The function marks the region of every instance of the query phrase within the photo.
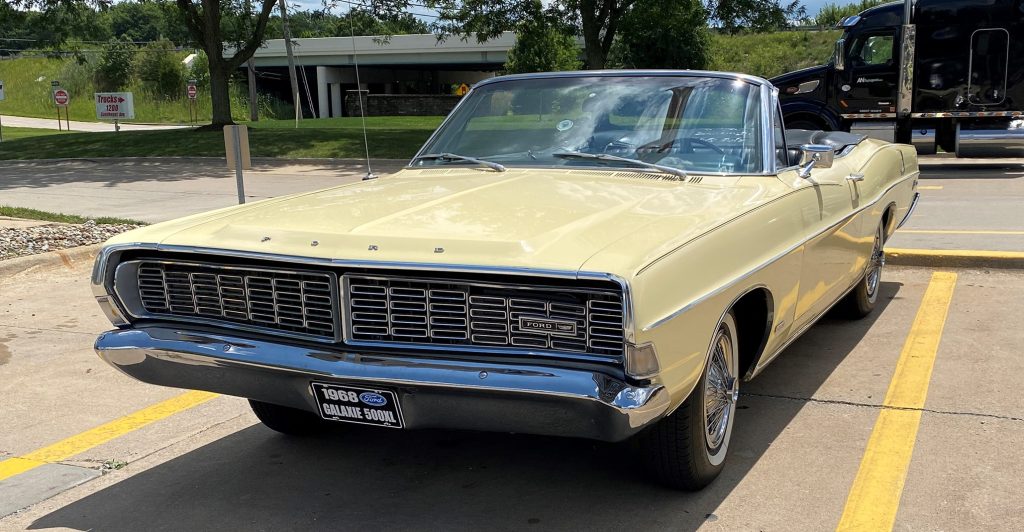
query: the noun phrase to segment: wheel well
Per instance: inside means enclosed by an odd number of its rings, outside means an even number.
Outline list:
[[[762,287],[753,289],[742,297],[733,305],[732,309],[736,322],[739,351],[740,375],[745,376],[751,371],[764,350],[772,327],[774,310],[774,301],[769,291]]]
[[[893,214],[895,210],[895,204],[890,204],[886,209],[882,216],[882,223],[885,228],[885,238],[888,239],[894,232],[896,228],[891,225],[894,221]]]

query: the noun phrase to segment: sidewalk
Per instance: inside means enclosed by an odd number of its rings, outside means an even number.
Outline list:
[[[45,119],[4,115],[0,112],[0,121],[4,127],[14,127],[48,129],[58,129],[56,117]],[[70,121],[70,127],[72,131],[89,132],[106,132],[115,130],[113,122],[92,122]],[[121,123],[120,127],[124,131],[161,130],[185,128],[189,126],[177,125],[164,125],[142,124]],[[62,120],[61,127],[67,127],[66,123]]]
[[[238,204],[234,171],[228,169],[223,159],[177,159],[146,159],[18,161],[0,162],[0,204],[92,217],[105,216],[125,218],[148,222],[157,222]],[[365,163],[359,160],[340,160],[307,162],[263,160],[256,159],[252,169],[244,172],[245,197],[250,201],[300,192],[311,191],[357,181],[366,174]],[[392,173],[406,164],[405,160],[374,160],[373,171],[379,175]]]

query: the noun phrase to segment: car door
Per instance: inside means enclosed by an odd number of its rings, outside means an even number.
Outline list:
[[[862,113],[895,113],[898,78],[898,57],[896,53],[896,30],[886,29],[875,32],[866,32],[859,35],[848,44],[847,67],[839,79],[839,94],[840,106],[843,114]]]
[[[793,325],[798,328],[815,319],[850,288],[863,267],[864,239],[863,217],[854,215],[861,201],[861,197],[854,181],[847,179],[850,173],[845,162],[838,160],[832,168],[813,170],[810,176],[796,185],[800,188],[800,203],[808,240],[804,246],[803,262]]]

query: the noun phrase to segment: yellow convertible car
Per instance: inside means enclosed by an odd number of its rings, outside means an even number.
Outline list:
[[[870,313],[877,298],[886,240],[909,215],[917,198],[918,165],[914,149],[844,133],[785,130],[775,88],[761,77],[692,71],[601,71],[497,77],[480,83],[468,94],[405,169],[386,177],[205,213],[124,233],[105,245],[91,277],[97,301],[116,327],[96,341],[97,354],[124,373],[149,383],[248,397],[256,416],[271,429],[290,434],[310,433],[338,421],[407,429],[434,427],[570,436],[615,441],[636,437],[641,458],[655,478],[676,488],[699,489],[719,475],[727,457],[741,381],[753,377],[836,303],[853,318]]]

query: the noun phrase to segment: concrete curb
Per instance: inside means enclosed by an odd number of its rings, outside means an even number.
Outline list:
[[[69,269],[82,262],[91,263],[95,258],[103,244],[95,244],[14,258],[0,261],[0,278],[7,278],[19,274],[44,269],[64,267]]]
[[[989,251],[983,250],[947,250],[886,248],[885,252],[887,264],[902,266],[911,266],[945,268],[989,268],[1012,269],[1024,269],[1024,252]]]

